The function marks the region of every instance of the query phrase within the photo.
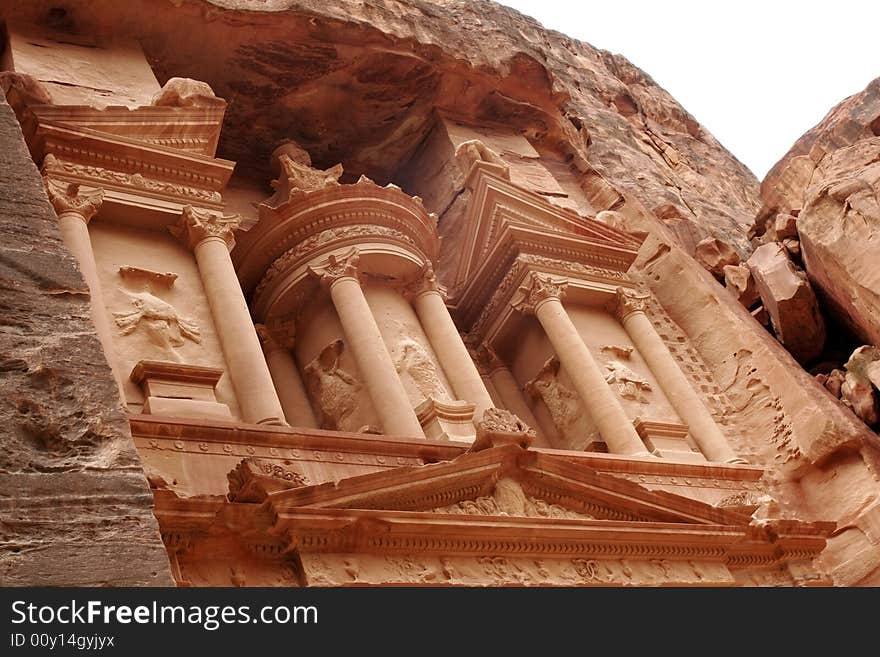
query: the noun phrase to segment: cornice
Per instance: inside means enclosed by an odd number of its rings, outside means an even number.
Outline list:
[[[235,163],[230,161],[149,143],[133,138],[65,124],[40,124],[30,145],[36,160],[50,154],[55,155],[58,159],[76,165],[84,165],[126,174],[140,174],[148,179],[169,182],[210,192],[219,192],[223,190],[231,177]]]
[[[65,124],[115,135],[129,137],[154,145],[196,153],[209,157],[215,156],[226,107],[218,104],[211,106],[174,107],[168,106],[146,106],[135,108],[112,106],[101,109],[84,106],[33,105],[28,108],[28,120],[41,124]]]

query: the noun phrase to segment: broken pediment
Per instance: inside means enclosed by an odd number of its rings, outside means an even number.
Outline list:
[[[298,508],[379,510],[464,515],[642,521],[649,522],[739,525],[748,523],[748,517],[673,494],[649,490],[635,483],[577,465],[563,457],[527,449],[514,443],[463,454],[452,461],[418,467],[401,468],[344,479],[338,482],[282,490],[268,496],[267,501],[278,515]]]

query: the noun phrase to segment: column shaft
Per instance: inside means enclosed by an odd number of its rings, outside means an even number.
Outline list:
[[[284,415],[237,277],[228,250],[227,242],[219,236],[208,236],[195,245],[194,252],[232,381],[245,422],[284,425]]]
[[[65,244],[76,259],[90,294],[90,313],[99,340],[119,389],[121,402],[126,402],[123,385],[123,379],[116,361],[112,330],[104,300],[88,229],[87,220],[80,213],[71,210],[59,213],[58,218],[60,231]]]
[[[474,403],[476,407],[474,413],[475,423],[480,421],[485,410],[494,406],[491,398],[470,355],[467,350],[449,313],[442,296],[438,291],[430,290],[418,294],[414,300],[414,306],[422,327],[425,332],[458,399]]]
[[[689,428],[692,436],[705,456],[712,461],[746,463],[734,454],[725,437],[678,365],[674,358],[646,315],[641,311],[628,314],[622,320],[623,325],[639,352],[645,360],[673,407]]]
[[[550,297],[538,303],[534,311],[582,401],[606,443],[610,452],[619,454],[648,455],[647,450],[619,402],[605,380],[599,367],[558,298]]]
[[[266,361],[287,422],[292,425],[313,428],[317,428],[318,424],[311,406],[301,377],[293,357],[288,349],[278,346],[273,346],[265,350]]]
[[[351,350],[385,432],[392,435],[423,437],[423,431],[409,400],[357,278],[350,276],[343,276],[330,283],[330,295],[340,320],[347,345]]]
[[[493,368],[490,376],[503,405],[536,431],[539,439],[544,440],[542,426],[537,419],[525,401],[521,389],[513,375],[507,367],[502,366]]]

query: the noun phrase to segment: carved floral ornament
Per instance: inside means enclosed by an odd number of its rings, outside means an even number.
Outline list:
[[[404,296],[411,299],[426,293],[439,293],[445,300],[446,296],[446,289],[440,284],[433,267],[432,263],[428,260],[423,266],[416,276],[415,279],[404,287],[403,292]]]
[[[216,203],[220,203],[222,198],[220,193],[213,190],[170,182],[147,177],[140,173],[126,173],[92,165],[73,163],[60,159],[51,153],[47,153],[44,159],[42,168],[45,175],[53,174],[90,179],[109,187],[118,186],[143,190],[160,194],[168,194]],[[161,141],[160,139],[148,140],[152,143]]]
[[[220,213],[187,205],[183,209],[181,217],[177,224],[168,227],[169,231],[190,249],[194,249],[197,245],[209,238],[218,238],[224,241],[230,250],[235,244],[233,232],[241,226],[241,218],[238,214],[230,215],[224,215]]]
[[[79,184],[59,180],[45,176],[44,180],[50,202],[58,215],[69,212],[77,213],[86,223],[94,216],[102,205],[104,194],[102,189],[98,188],[83,189]]]
[[[646,312],[650,302],[650,295],[637,293],[631,290],[618,287],[616,291],[616,300],[614,313],[618,321],[622,322],[633,313],[642,312]]]
[[[412,238],[401,231],[388,227],[369,224],[357,224],[326,229],[304,239],[295,246],[285,252],[272,263],[255,289],[254,297],[259,298],[265,289],[274,281],[285,274],[296,269],[322,250],[330,249],[335,245],[342,246],[353,241],[368,241],[373,240],[396,243],[423,257],[421,251]]]
[[[537,308],[546,301],[553,299],[559,300],[564,296],[568,282],[567,280],[554,279],[551,275],[534,272],[530,272],[511,300],[511,307],[525,314],[534,314]]]
[[[356,248],[352,248],[347,253],[340,255],[330,254],[327,259],[316,265],[307,267],[309,275],[319,280],[322,286],[329,287],[344,278],[351,278],[359,282],[359,275],[360,253]]]

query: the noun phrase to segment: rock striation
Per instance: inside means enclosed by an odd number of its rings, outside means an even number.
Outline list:
[[[10,106],[0,97],[0,220],[0,385],[0,580],[4,585],[101,586],[143,586],[172,584],[167,557],[152,510],[152,500],[119,398],[118,391],[90,318],[88,289],[62,242],[57,221]]]

